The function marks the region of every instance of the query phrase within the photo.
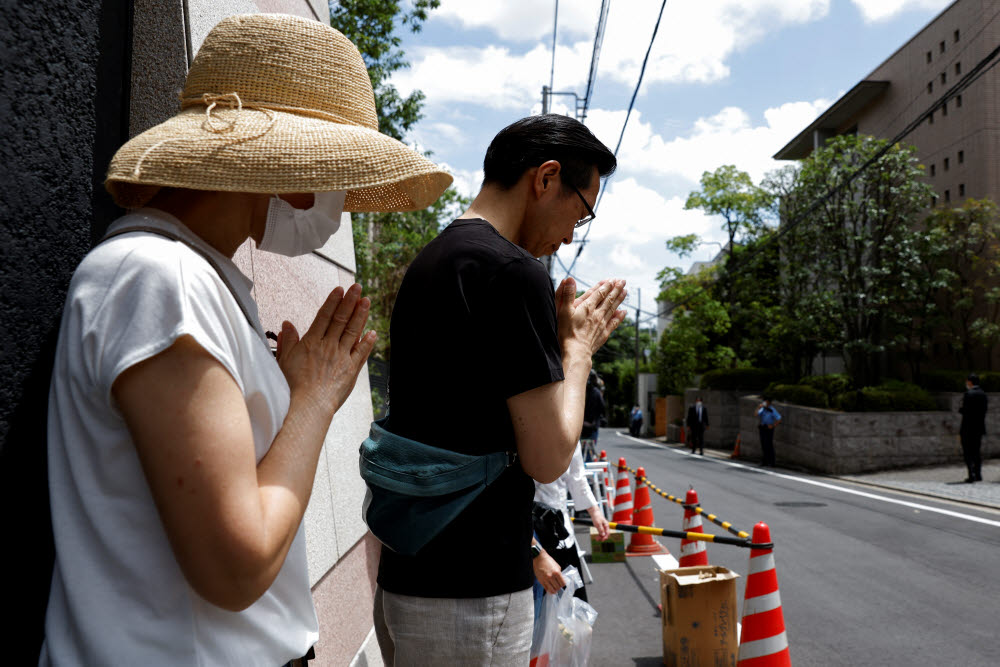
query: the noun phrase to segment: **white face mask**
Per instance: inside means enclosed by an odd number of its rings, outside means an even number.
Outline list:
[[[268,209],[265,232],[257,249],[288,256],[297,256],[307,254],[322,247],[339,227],[347,192],[315,193],[313,206],[308,210],[296,209],[276,195],[270,199]]]

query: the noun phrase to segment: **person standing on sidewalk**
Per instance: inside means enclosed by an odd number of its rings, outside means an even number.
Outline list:
[[[970,483],[982,481],[981,470],[981,441],[985,432],[985,419],[988,403],[987,394],[979,387],[979,377],[973,372],[967,378],[966,382],[967,390],[963,396],[962,404],[959,410],[962,416],[960,431],[961,442],[965,463],[968,469],[968,476],[965,482]]]
[[[554,482],[545,484],[535,481],[535,502],[559,512],[567,537],[561,539],[552,531],[545,530],[536,525],[535,533],[540,546],[532,548],[533,567],[536,578],[547,593],[555,595],[565,584],[560,572],[570,565],[581,570],[578,546],[569,512],[567,500],[571,496],[577,512],[587,512],[600,540],[606,540],[609,534],[609,524],[602,512],[587,480],[585,465],[578,445],[568,470]],[[584,585],[576,591],[575,596],[587,602],[586,589]],[[555,566],[544,557],[548,553]]]
[[[772,405],[771,399],[765,396],[757,411],[759,424],[758,425],[760,440],[762,451],[762,466],[771,467],[775,467],[774,430],[781,421],[781,415]]]
[[[592,369],[588,378],[587,391],[585,403],[583,426],[580,437],[584,462],[588,463],[596,459],[596,446],[599,434],[600,422],[605,412],[605,403],[602,391],[599,385],[597,372]]]
[[[311,593],[303,520],[331,419],[349,396],[375,342],[374,332],[363,333],[370,305],[358,286],[334,288],[303,335],[285,321],[273,356],[250,291],[252,284],[231,259],[249,237],[259,249],[292,257],[321,248],[338,226],[342,210],[389,211],[428,207],[452,178],[410,148],[378,132],[375,99],[361,54],[341,33],[319,22],[276,13],[226,17],[208,33],[188,72],[179,114],[124,143],[111,161],[105,186],[119,206],[135,209],[112,223],[108,237],[87,255],[74,272],[63,311],[48,402],[48,466],[55,558],[40,665],[279,665],[308,656],[319,632]]]
[[[704,454],[703,444],[704,442],[704,434],[709,426],[709,419],[707,409],[703,404],[701,397],[698,396],[694,405],[689,407],[686,422],[689,429],[689,440],[692,454],[700,449],[700,455]]]
[[[516,451],[516,460],[464,510],[413,556],[382,548],[373,614],[376,633],[385,665],[527,665],[533,625],[531,538],[534,480],[548,484],[566,472],[582,431],[587,383],[593,356],[626,315],[618,309],[626,295],[624,280],[601,281],[577,299],[574,279],[564,279],[555,292],[545,267],[537,259],[572,241],[575,228],[592,221],[601,178],[615,170],[616,158],[581,122],[558,114],[525,117],[500,131],[485,153],[483,186],[469,209],[426,246],[407,269],[394,306],[391,321],[390,401],[393,433],[435,447],[471,455]]]

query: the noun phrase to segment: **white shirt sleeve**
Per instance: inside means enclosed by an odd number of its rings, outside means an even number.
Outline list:
[[[103,284],[90,283],[88,288],[75,294],[75,302],[68,305],[82,310],[83,349],[95,383],[109,399],[113,383],[126,369],[167,349],[181,336],[188,335],[225,367],[243,391],[237,364],[238,347],[234,327],[243,325],[243,316],[229,290],[207,262],[181,243],[166,239],[123,237],[109,242],[98,259],[113,265],[113,271],[104,272],[112,277]]]
[[[596,500],[588,483],[580,446],[578,442],[568,470],[563,475],[563,479],[573,500],[575,509],[582,511],[596,505]]]

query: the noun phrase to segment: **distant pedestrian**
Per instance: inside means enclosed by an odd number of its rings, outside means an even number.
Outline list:
[[[962,415],[960,434],[964,458],[968,471],[967,483],[982,481],[981,470],[981,441],[985,432],[985,418],[987,410],[988,399],[986,393],[980,388],[978,376],[974,372],[967,377],[966,383],[967,389],[964,395],[959,411]]]
[[[643,421],[643,414],[641,408],[637,405],[633,407],[630,416],[630,421],[629,428],[630,432],[633,437],[639,437]]]
[[[596,457],[596,445],[599,434],[600,422],[605,410],[605,404],[597,372],[591,368],[587,383],[583,425],[580,437],[584,462],[592,462]]]
[[[696,449],[703,455],[704,432],[709,428],[709,420],[707,408],[703,404],[701,396],[697,396],[695,404],[689,407],[686,420],[686,424],[689,430],[689,442],[692,453],[695,453]]]
[[[781,421],[781,415],[772,405],[771,399],[765,396],[757,411],[760,440],[762,451],[762,466],[775,467],[774,430]]]

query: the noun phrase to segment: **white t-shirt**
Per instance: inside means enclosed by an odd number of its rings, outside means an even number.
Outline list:
[[[567,548],[573,545],[575,540],[573,524],[569,517],[567,499],[571,495],[574,503],[574,510],[584,511],[597,504],[596,500],[587,480],[585,465],[582,458],[581,448],[578,442],[569,467],[558,479],[545,485],[535,480],[535,490],[534,501],[562,511],[565,525],[569,536],[560,541],[559,548]]]
[[[243,612],[228,612],[205,601],[188,585],[173,554],[127,428],[111,396],[112,383],[124,370],[168,348],[182,335],[190,335],[229,371],[243,392],[252,427],[257,462],[265,455],[287,415],[290,388],[264,340],[248,280],[233,263],[165,212],[143,208],[116,221],[109,231],[136,224],[172,230],[214,258],[255,322],[251,326],[233,294],[209,263],[184,243],[147,232],[124,233],[99,245],[85,257],[72,278],[62,318],[48,405],[48,465],[56,560],[46,618],[46,638],[41,657],[42,665],[141,665],[145,666],[258,665],[274,667],[305,654],[318,638],[318,625],[310,591],[303,532],[301,525],[276,580],[263,596]]]

